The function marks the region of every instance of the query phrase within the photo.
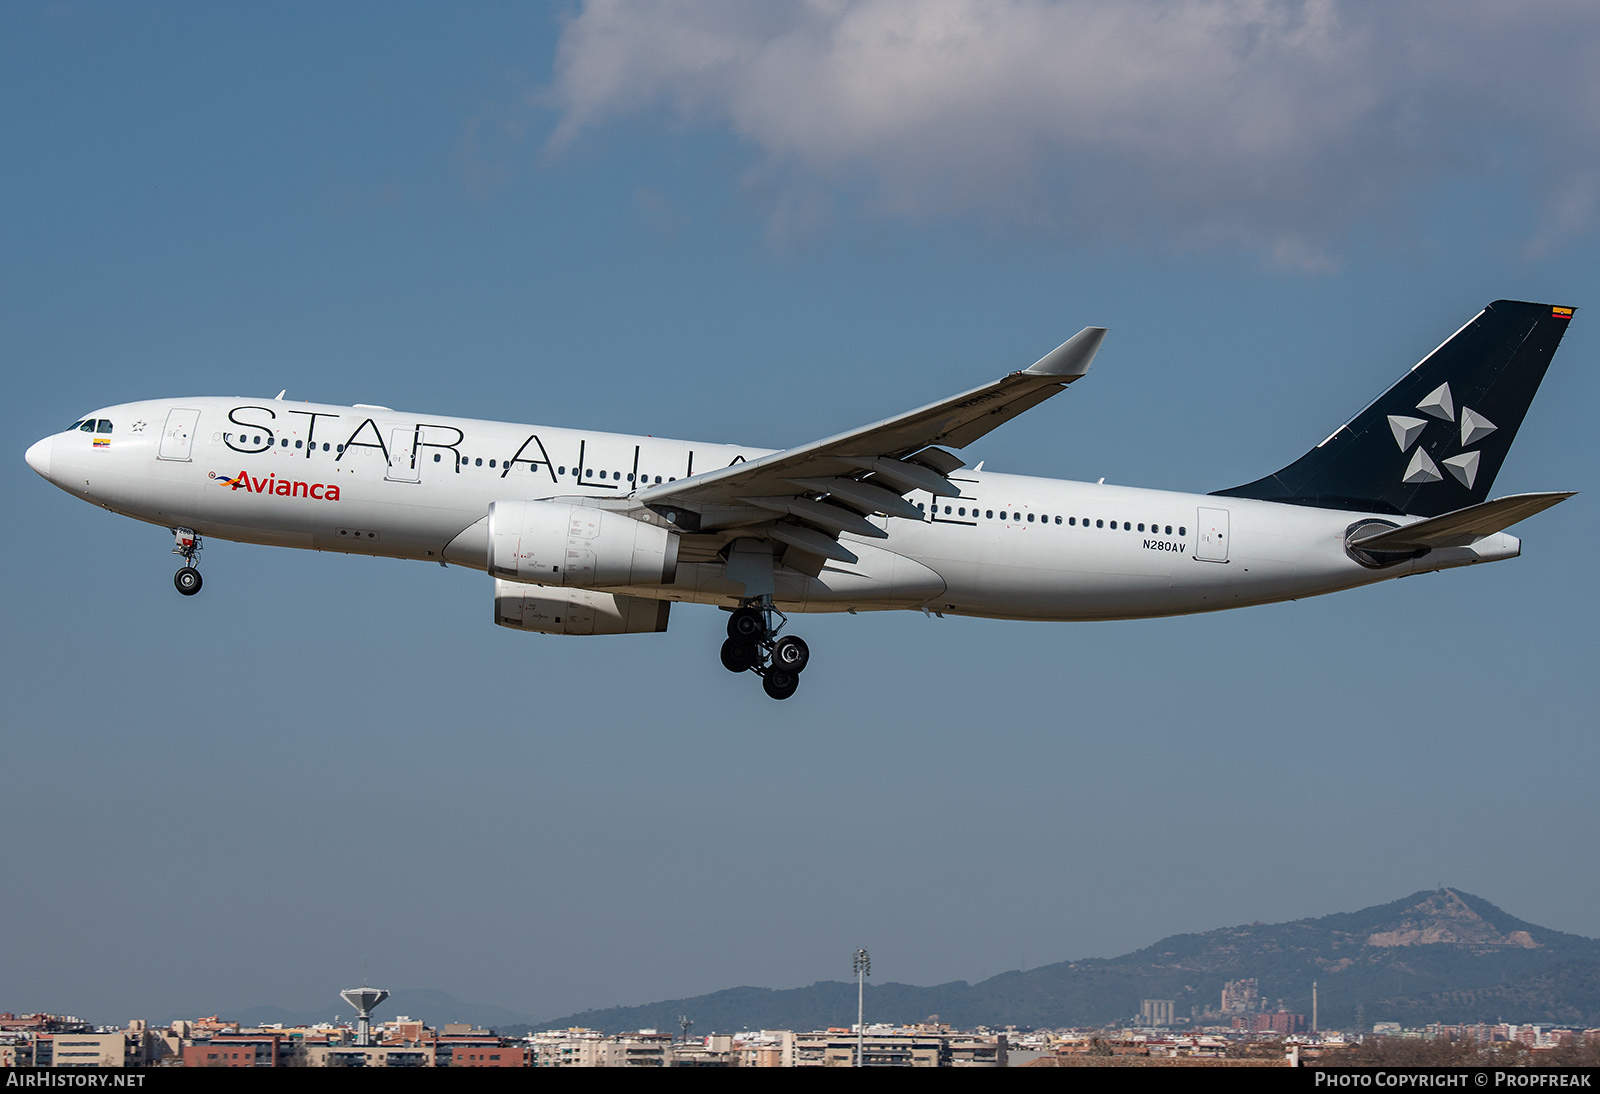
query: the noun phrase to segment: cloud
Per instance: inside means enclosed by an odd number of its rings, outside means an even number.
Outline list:
[[[591,0],[564,28],[549,96],[560,116],[551,145],[557,151],[593,128],[626,116],[664,110],[683,123],[727,128],[752,147],[774,217],[830,204],[817,194],[849,194],[862,213],[911,218],[976,217],[993,225],[1093,242],[1140,242],[1174,248],[1244,247],[1281,264],[1318,269],[1351,226],[1376,218],[1401,218],[1441,179],[1513,182],[1547,203],[1530,248],[1547,248],[1594,226],[1599,9],[1575,0],[1422,0],[1406,4],[1339,3],[1334,0],[1217,0],[1042,3],[1037,0],[798,0],[757,4],[695,0]]]

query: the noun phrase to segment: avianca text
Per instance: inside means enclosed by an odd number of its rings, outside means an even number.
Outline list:
[[[234,491],[242,489],[250,493],[289,497],[305,497],[315,500],[340,501],[340,487],[336,484],[328,484],[276,479],[275,473],[271,473],[265,478],[252,478],[247,471],[241,470],[237,476],[230,478],[221,478],[222,482]],[[212,478],[217,477],[213,471]]]

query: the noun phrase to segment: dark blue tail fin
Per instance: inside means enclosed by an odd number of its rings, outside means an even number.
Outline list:
[[[1493,302],[1358,415],[1315,448],[1273,475],[1214,494],[1328,508],[1434,517],[1485,501],[1518,429],[1573,314],[1573,308],[1513,301]]]

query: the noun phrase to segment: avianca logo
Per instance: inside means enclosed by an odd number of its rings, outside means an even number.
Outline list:
[[[242,489],[248,492],[286,497],[305,497],[316,500],[340,501],[340,487],[336,484],[308,483],[300,481],[278,480],[272,472],[265,478],[253,478],[243,469],[236,477],[219,476],[215,471],[208,474],[219,483],[236,491]]]

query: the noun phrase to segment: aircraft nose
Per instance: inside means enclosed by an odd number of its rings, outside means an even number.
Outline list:
[[[25,453],[25,460],[32,469],[45,478],[49,479],[54,437],[48,437],[33,444]]]

